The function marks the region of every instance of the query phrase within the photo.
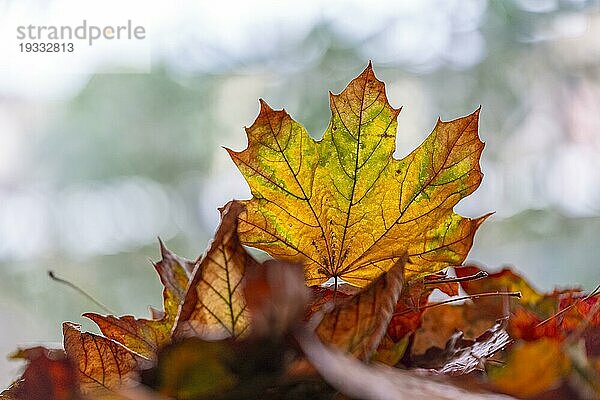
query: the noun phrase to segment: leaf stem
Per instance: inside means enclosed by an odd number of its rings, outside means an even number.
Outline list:
[[[555,314],[542,321],[535,326],[536,328],[541,326],[567,312],[578,304],[579,302],[587,300],[595,296],[600,294],[600,283],[593,291],[586,296],[580,299],[578,299],[572,304],[561,310]]]
[[[485,271],[480,271],[472,275],[461,277],[455,277],[438,279],[436,280],[424,281],[425,286],[426,285],[438,284],[443,283],[449,283],[469,281],[482,279],[487,277],[490,275]]]
[[[443,301],[427,305],[423,307],[417,307],[417,310],[422,310],[434,307],[443,305],[454,302],[465,300],[475,300],[481,298],[488,297],[503,296],[521,298],[521,292],[517,291],[518,292],[502,292],[484,293],[464,296],[453,298]],[[395,313],[394,316],[402,315],[407,314],[415,310],[405,310],[399,313]]]
[[[338,277],[336,274],[334,277],[334,290],[333,299],[334,305],[337,297],[338,287]]]
[[[103,304],[79,287],[71,282],[57,276],[55,274],[52,270],[48,270],[47,272],[50,279],[70,287],[91,301],[103,310],[110,314],[115,314],[113,311]]]

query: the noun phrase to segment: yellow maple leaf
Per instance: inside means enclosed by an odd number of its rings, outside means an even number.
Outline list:
[[[462,217],[452,211],[457,202],[473,192],[481,182],[479,159],[484,146],[478,136],[478,110],[469,116],[448,122],[438,121],[433,131],[423,143],[401,161],[393,158],[399,109],[392,108],[387,99],[384,84],[376,78],[370,65],[338,95],[330,94],[332,118],[322,140],[315,142],[301,125],[292,119],[285,110],[272,110],[262,99],[260,112],[255,122],[247,130],[248,148],[240,152],[227,150],[250,186],[254,198],[244,201],[248,209],[241,214],[238,230],[242,243],[261,249],[280,259],[303,262],[308,285],[318,285],[332,278],[340,278],[353,285],[364,286],[389,269],[406,253],[410,257],[405,269],[408,280],[427,275],[464,260],[472,244],[474,233],[485,217],[473,219]]]

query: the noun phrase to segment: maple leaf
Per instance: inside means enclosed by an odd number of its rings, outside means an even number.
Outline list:
[[[249,325],[249,320],[243,291],[242,282],[246,268],[250,266],[255,266],[259,263],[250,255],[246,251],[240,243],[237,233],[238,216],[243,210],[245,206],[238,202],[230,202],[221,209],[221,223],[209,248],[197,266],[182,304],[173,335],[177,338],[192,336],[199,336],[203,338],[216,338],[231,337],[235,338],[245,333]]]
[[[303,272],[301,266],[296,264],[291,265],[283,262],[272,260],[268,260],[261,264],[255,264],[246,269],[244,289],[244,294],[251,317],[252,336],[260,336],[267,337],[271,335],[280,335],[290,329],[301,321],[310,296],[310,292],[304,282]]]
[[[563,376],[570,371],[570,362],[562,350],[559,342],[548,338],[544,338],[537,341],[518,343],[509,354],[505,367],[490,369],[489,374],[491,380],[496,387],[504,392],[521,397],[532,397],[558,385]],[[543,368],[532,368],[532,360]]]
[[[505,329],[506,324],[506,320],[499,320],[496,324],[474,340],[463,339],[464,334],[460,331],[455,331],[446,344],[444,349],[433,347],[427,350],[425,354],[413,358],[411,366],[434,369],[443,374],[457,375],[461,375],[469,373],[477,368],[481,368],[487,358],[509,345],[512,341]]]
[[[414,341],[411,349],[412,353],[417,355],[425,353],[430,347],[436,347],[443,348],[449,338],[453,335],[456,330],[463,332],[466,336],[471,338],[478,337],[488,330],[489,327],[494,325],[496,320],[504,316],[501,314],[490,314],[486,312],[488,310],[481,310],[476,304],[468,303],[459,305],[446,304],[428,308],[424,312],[418,328],[415,332]]]
[[[84,316],[89,318],[97,324],[104,336],[120,343],[129,349],[145,357],[153,358],[160,348],[170,342],[171,334],[178,311],[180,305],[183,301],[185,294],[195,262],[185,260],[175,255],[165,247],[161,240],[160,247],[162,258],[160,262],[153,264],[164,287],[163,292],[163,312],[152,311],[154,319],[139,319],[129,315],[117,317],[110,315],[104,316],[94,313],[85,313]]]
[[[80,388],[82,393],[100,397],[108,395],[126,387],[135,384],[138,371],[151,365],[148,360],[130,351],[118,343],[107,338],[90,333],[81,332],[76,324],[63,323],[64,349],[69,359],[75,364],[78,371]]]
[[[534,308],[541,312],[552,312],[554,309],[554,304],[556,300],[556,296],[543,294],[531,286],[529,282],[509,268],[504,268],[497,272],[489,274],[486,279],[462,281],[461,285],[466,292],[472,295],[487,292],[520,292],[520,297],[512,301],[526,306],[532,309]],[[475,265],[467,265],[455,268],[456,275],[460,278],[472,275],[483,270]],[[477,300],[480,302],[498,302],[503,300],[496,298],[488,298]],[[550,300],[549,302],[544,300]]]
[[[324,316],[315,331],[317,335],[322,341],[354,355],[359,359],[368,360],[376,349],[384,336],[389,322],[403,287],[403,270],[406,259],[399,259],[397,264],[362,291],[352,297],[343,300]]]
[[[410,334],[417,330],[421,325],[424,312],[430,295],[436,289],[450,296],[457,296],[459,287],[457,282],[444,282],[447,278],[445,274],[427,276],[424,280],[410,282],[406,287],[398,301],[387,330],[387,334],[393,342],[398,342],[403,339],[406,335]]]
[[[310,362],[324,379],[339,392],[347,397],[368,400],[427,399],[449,400],[453,399],[470,400],[509,400],[513,397],[483,392],[479,387],[470,387],[468,391],[438,379],[433,379],[422,373],[418,374],[380,364],[368,365],[334,348],[326,346],[315,337],[313,333],[306,330],[300,330],[295,333],[296,339]]]
[[[303,262],[308,285],[318,285],[333,277],[357,286],[365,286],[375,278],[391,268],[400,257],[407,253],[411,261],[406,266],[407,279],[414,279],[462,262],[470,249],[475,231],[485,218],[464,218],[453,212],[453,207],[478,187],[482,178],[478,161],[484,146],[477,133],[479,109],[467,117],[447,122],[439,120],[433,131],[422,144],[402,160],[394,159],[398,110],[388,104],[383,83],[376,79],[371,64],[338,95],[330,94],[332,118],[322,140],[315,142],[301,125],[292,119],[285,110],[273,110],[261,99],[259,116],[247,130],[248,147],[240,152],[227,150],[250,186],[254,198],[245,202],[248,210],[240,215],[239,233],[242,243],[264,250],[276,258]]]
[[[67,358],[63,350],[49,349],[41,347],[36,347],[22,350],[11,356],[12,359],[25,359],[29,362],[21,378],[8,389],[0,394],[0,399],[7,400],[81,400],[79,382],[76,369],[72,362]]]

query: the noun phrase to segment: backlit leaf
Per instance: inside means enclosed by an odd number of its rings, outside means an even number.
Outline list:
[[[448,122],[438,121],[433,131],[422,144],[402,160],[392,158],[395,148],[398,110],[388,103],[383,82],[377,80],[370,65],[338,95],[330,95],[332,118],[322,140],[316,143],[303,127],[289,116],[285,110],[275,111],[262,101],[259,115],[251,127],[247,128],[248,148],[241,152],[227,150],[251,187],[254,198],[245,202],[247,210],[240,215],[239,233],[242,243],[265,250],[276,258],[304,263],[308,285],[318,285],[335,276],[357,286],[366,286],[375,278],[391,268],[400,257],[407,253],[411,261],[406,267],[407,279],[414,279],[462,262],[470,249],[475,231],[485,217],[474,219],[464,218],[453,212],[453,207],[477,188],[482,178],[478,162],[484,145],[478,137],[478,110],[469,116]]]
[[[203,341],[197,338],[191,338],[167,347],[159,353],[159,361],[156,374],[157,388],[160,393],[181,400],[192,400],[216,395],[232,387],[235,383],[235,376],[230,372],[228,367],[234,357],[231,348],[224,343]]]
[[[154,265],[164,287],[163,292],[163,305],[164,309],[163,313],[152,312],[159,318],[151,319],[139,319],[129,315],[117,317],[110,315],[104,316],[94,313],[87,313],[83,315],[94,321],[106,337],[122,344],[131,350],[146,357],[153,358],[160,348],[170,342],[172,329],[177,315],[179,306],[183,301],[188,283],[195,264],[194,262],[182,259],[177,256],[167,249],[161,240],[160,244],[162,259]]]
[[[326,314],[316,329],[317,336],[324,342],[332,345],[337,348],[348,352],[363,360],[368,360],[377,348],[385,333],[389,322],[403,287],[403,275],[404,259],[400,259],[394,267],[380,277],[369,286],[359,293],[342,301]]]
[[[405,336],[414,332],[421,326],[422,317],[428,302],[429,297],[435,288],[451,296],[458,296],[458,284],[454,282],[433,283],[440,280],[446,279],[446,275],[435,275],[422,280],[416,280],[409,283],[403,291],[399,299],[387,329],[387,333],[391,340],[395,342],[402,340]]]
[[[240,243],[237,233],[237,227],[238,215],[244,210],[244,205],[238,202],[229,202],[221,211],[221,223],[209,248],[197,266],[182,305],[174,332],[175,338],[195,336],[206,338],[238,337],[246,331],[249,325],[249,320],[243,291],[242,282],[246,268],[251,265],[259,264],[247,253]]]
[[[516,345],[510,352],[505,366],[493,369],[489,371],[490,378],[495,386],[502,391],[520,397],[531,397],[557,386],[570,367],[570,364],[558,341],[545,338],[532,342],[523,342]]]
[[[20,381],[0,395],[0,399],[29,400],[80,400],[79,379],[77,370],[72,362],[66,356],[63,350],[53,350],[40,347],[36,347],[18,351],[12,358],[23,358],[29,361]]]
[[[246,268],[246,272],[244,288],[244,294],[251,317],[251,328],[254,336],[267,337],[275,335],[281,335],[300,323],[310,296],[310,291],[305,285],[301,266],[296,264],[292,265],[274,260],[268,260],[261,264],[255,264]]]
[[[524,308],[516,309],[511,319],[510,330],[512,335],[527,341],[534,341],[541,338],[550,338],[561,341],[566,340],[577,331],[584,341],[588,356],[595,357],[600,357],[600,340],[598,339],[600,331],[600,298],[585,296],[579,293],[563,294],[558,301],[558,311],[550,317],[543,320],[533,312]]]
[[[435,347],[428,349],[426,353],[417,357],[413,357],[411,366],[434,369],[443,374],[456,375],[462,375],[467,374],[478,368],[483,370],[483,365],[487,358],[502,350],[512,342],[508,334],[505,329],[506,321],[501,320],[474,340],[465,339],[463,332],[457,331],[451,336],[443,349]]]
[[[82,393],[97,396],[105,396],[116,391],[135,384],[138,370],[148,365],[148,361],[128,350],[117,342],[108,339],[94,334],[81,332],[76,325],[69,323],[63,323],[64,349],[70,360],[75,363],[79,373],[79,380]]]
[[[505,268],[498,272],[490,274],[487,278],[478,280],[466,281],[461,284],[465,291],[472,295],[487,292],[513,292],[517,291],[521,293],[521,298],[512,300],[530,306],[534,306],[544,299],[544,295],[539,292],[535,289],[524,279],[509,268]],[[463,277],[475,274],[481,270],[478,266],[472,265],[455,268],[457,277]],[[484,301],[495,301],[502,300],[501,298],[488,298]]]

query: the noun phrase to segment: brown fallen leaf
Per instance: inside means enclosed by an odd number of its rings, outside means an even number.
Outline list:
[[[459,292],[459,285],[455,282],[445,282],[446,274],[438,274],[429,276],[422,280],[416,280],[408,283],[402,293],[399,299],[387,329],[387,334],[393,342],[400,342],[405,336],[413,333],[421,326],[423,313],[425,312],[429,297],[436,288],[449,296],[456,296]]]
[[[357,294],[340,302],[330,311],[324,315],[315,332],[321,340],[339,349],[346,351],[363,360],[368,360],[377,348],[386,331],[389,322],[403,287],[403,275],[406,258],[401,258],[394,267],[382,275],[370,285]]]
[[[324,306],[332,307],[337,303],[360,292],[360,288],[343,283],[336,285],[318,286],[314,286],[310,287],[312,293],[311,300],[307,308],[305,316],[305,320],[309,320],[317,311],[322,311]]]
[[[462,375],[467,374],[476,369],[483,370],[484,363],[486,359],[508,346],[512,341],[505,329],[506,324],[506,320],[501,320],[477,338],[473,340],[464,339],[464,333],[457,330],[450,338],[443,349],[436,347],[429,348],[424,354],[412,357],[411,367],[417,367],[430,369],[434,369],[439,373],[451,375]]]
[[[154,358],[157,351],[171,341],[171,333],[180,305],[183,301],[192,272],[196,262],[188,261],[177,256],[167,249],[160,240],[160,247],[162,258],[158,263],[154,264],[156,270],[164,287],[163,292],[163,303],[164,311],[150,309],[154,319],[139,319],[129,315],[117,317],[110,315],[104,316],[94,313],[85,313],[84,316],[94,321],[99,327],[104,336],[120,343],[129,349],[145,357]]]
[[[28,364],[20,380],[16,382],[8,389],[0,394],[0,399],[5,400],[78,400],[82,399],[80,394],[78,372],[74,365],[66,356],[63,350],[56,350],[38,347],[18,351],[12,358],[28,359]]]
[[[64,348],[67,356],[75,365],[78,371],[80,387],[82,394],[98,397],[116,395],[119,390],[135,385],[137,381],[137,371],[146,368],[150,365],[149,360],[131,352],[120,344],[107,338],[90,333],[84,333],[80,331],[78,326],[70,323],[63,323]]]
[[[341,393],[350,398],[368,400],[509,400],[513,397],[479,391],[475,386],[468,390],[460,388],[436,378],[379,364],[368,365],[332,347],[326,346],[309,330],[298,330],[295,336],[303,351],[310,362],[322,377],[332,386]]]
[[[415,333],[411,351],[413,355],[423,354],[432,347],[444,348],[448,339],[453,335],[456,330],[462,331],[468,337],[474,338],[479,336],[488,330],[489,327],[494,325],[497,319],[502,318],[503,314],[488,314],[486,310],[482,310],[472,303],[465,303],[461,305],[456,305],[448,304],[431,307],[425,310],[420,328]]]
[[[173,336],[178,339],[185,337],[195,336],[207,339],[215,339],[227,337],[237,338],[247,332],[249,321],[243,290],[242,282],[246,268],[258,265],[257,261],[242,247],[237,234],[238,217],[245,207],[241,202],[231,201],[221,209],[221,221],[211,245],[194,270],[192,279],[182,304],[175,326]]]
[[[310,297],[310,292],[304,282],[303,271],[301,265],[269,260],[261,264],[248,265],[245,278],[244,293],[251,319],[251,329],[253,336],[263,337],[274,336],[280,336],[287,332],[300,322],[305,312],[305,307]]]

